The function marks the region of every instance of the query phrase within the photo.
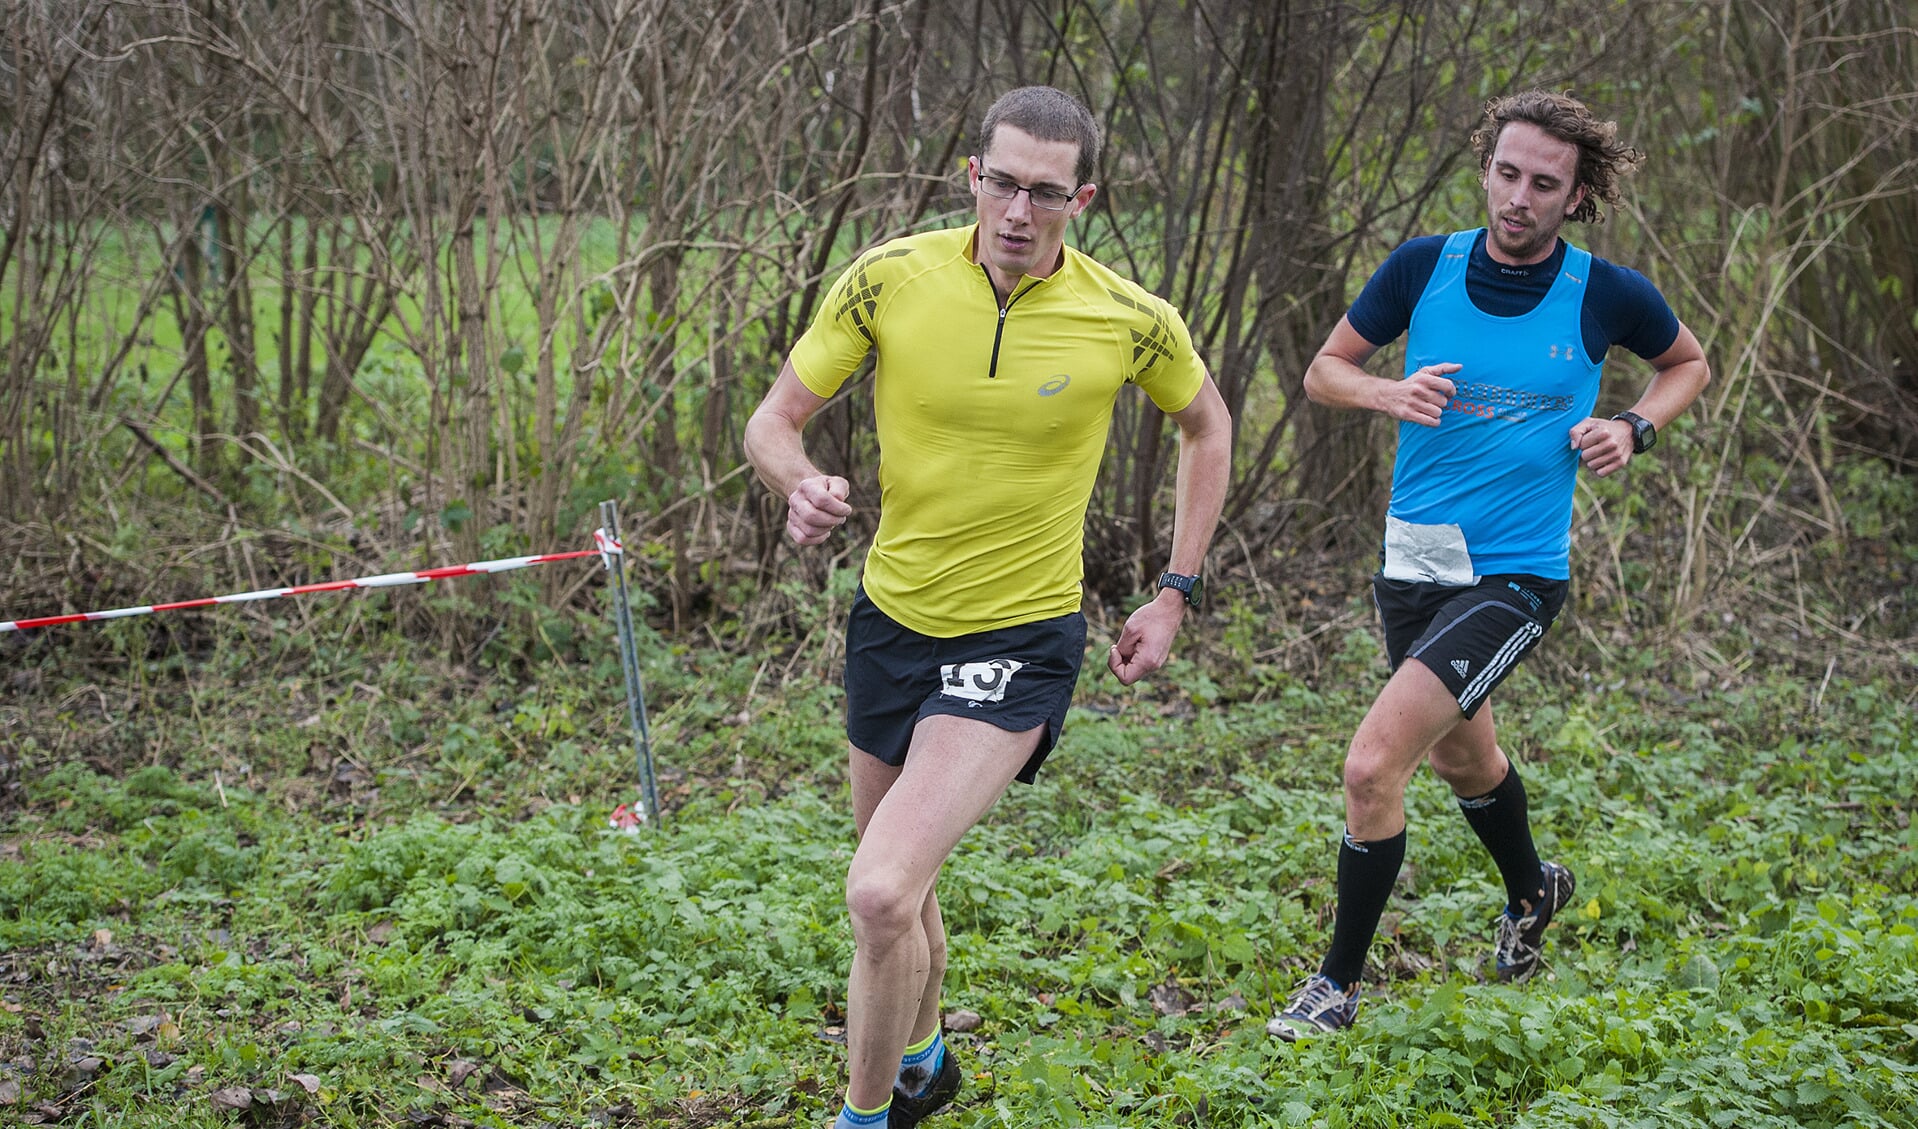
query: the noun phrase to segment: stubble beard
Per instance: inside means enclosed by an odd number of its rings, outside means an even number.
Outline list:
[[[1496,220],[1491,227],[1491,234],[1499,250],[1518,263],[1530,263],[1543,260],[1554,245],[1562,224],[1552,224],[1548,230],[1544,225],[1535,222],[1523,232],[1522,236],[1515,237],[1506,231]]]

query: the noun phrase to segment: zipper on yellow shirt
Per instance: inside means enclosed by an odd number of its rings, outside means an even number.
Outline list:
[[[1023,289],[1015,289],[1014,293],[999,307],[994,341],[989,368],[989,379],[996,379],[996,372],[1004,328],[1011,305],[1038,285],[1044,279],[1036,279]],[[996,305],[998,301],[997,290],[983,264],[981,264],[982,276],[993,291]]]

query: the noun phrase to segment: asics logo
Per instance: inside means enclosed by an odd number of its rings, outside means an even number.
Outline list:
[[[1060,374],[1051,378],[1037,389],[1037,395],[1044,397],[1050,397],[1062,391],[1069,385],[1071,378],[1066,374]]]

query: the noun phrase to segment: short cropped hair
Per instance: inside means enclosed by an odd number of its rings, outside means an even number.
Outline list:
[[[1028,86],[1014,89],[1001,96],[988,110],[981,125],[979,154],[982,158],[990,147],[997,129],[1002,125],[1013,127],[1041,141],[1074,143],[1079,152],[1075,173],[1080,185],[1090,182],[1102,145],[1102,136],[1098,124],[1083,104],[1065,92],[1049,86]]]
[[[1585,187],[1585,196],[1568,219],[1576,222],[1603,223],[1600,202],[1617,208],[1622,200],[1621,180],[1645,158],[1643,152],[1617,139],[1617,122],[1597,120],[1587,106],[1569,95],[1536,89],[1488,100],[1480,126],[1470,137],[1483,174],[1489,167],[1502,128],[1515,121],[1530,123],[1556,139],[1576,146],[1579,155],[1574,187]]]

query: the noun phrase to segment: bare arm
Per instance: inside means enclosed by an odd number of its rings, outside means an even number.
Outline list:
[[[744,433],[744,450],[762,483],[788,501],[787,532],[797,544],[808,545],[820,543],[851,514],[848,480],[821,472],[805,452],[802,435],[806,423],[828,401],[805,387],[787,360],[775,382],[749,420]]]
[[[1215,384],[1209,376],[1191,404],[1170,416],[1179,429],[1180,444],[1172,552],[1167,570],[1186,575],[1199,575],[1222,508],[1230,479],[1232,419]],[[1182,592],[1164,588],[1152,599],[1133,612],[1108,657],[1108,666],[1123,684],[1130,685],[1163,666],[1169,657],[1172,641],[1181,623],[1186,605]]]
[[[1403,379],[1379,377],[1365,372],[1364,365],[1379,348],[1362,336],[1343,315],[1309,366],[1304,379],[1305,392],[1314,403],[1336,408],[1378,411],[1399,420],[1437,427],[1445,405],[1456,390],[1448,376],[1463,367],[1455,363],[1438,363],[1421,368]]]
[[[1662,431],[1690,405],[1710,381],[1710,370],[1700,344],[1689,329],[1681,324],[1677,337],[1666,351],[1650,361],[1655,373],[1637,402],[1629,409]],[[1625,467],[1633,456],[1632,426],[1627,422],[1594,418],[1583,420],[1570,430],[1570,446],[1579,450],[1584,465],[1603,478]]]

